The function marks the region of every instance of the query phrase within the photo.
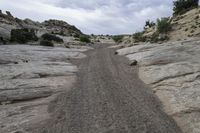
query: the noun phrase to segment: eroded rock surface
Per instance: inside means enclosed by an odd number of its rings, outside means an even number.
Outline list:
[[[50,103],[58,97],[60,93],[66,93],[71,87],[75,80],[75,74],[77,71],[77,67],[68,62],[72,58],[83,58],[86,56],[82,52],[86,51],[89,48],[85,47],[79,47],[70,49],[60,48],[45,47],[39,46],[17,45],[4,45],[0,47],[0,133],[39,133],[41,128],[42,128],[46,125],[48,121],[51,121],[51,116],[52,114],[48,111],[52,109],[49,107]]]
[[[144,44],[131,47],[124,48],[117,51],[118,55],[124,55],[131,60],[137,60],[139,65],[139,76],[145,83],[150,85],[154,91],[156,95],[160,98],[164,105],[165,110],[169,115],[173,116],[185,133],[200,133],[200,43],[199,39],[189,39],[191,40],[172,42],[161,44]]]

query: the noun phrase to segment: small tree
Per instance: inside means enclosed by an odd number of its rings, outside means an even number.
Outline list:
[[[160,18],[162,19],[157,19],[157,27],[158,33],[166,33],[171,30],[171,26],[168,18]]]
[[[194,9],[192,8],[197,8],[199,3],[199,0],[178,0],[173,2],[174,8],[173,6],[174,15],[182,14],[189,10]]]
[[[147,20],[145,23],[145,27],[152,27],[156,25],[153,21]]]

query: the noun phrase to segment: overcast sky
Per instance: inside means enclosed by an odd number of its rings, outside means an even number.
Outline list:
[[[83,32],[89,34],[93,33],[96,34],[124,34],[131,33],[142,30],[143,26],[144,26],[145,20],[149,19],[154,20],[161,17],[171,16],[172,12],[172,0],[0,0],[0,9],[4,11],[9,10],[15,16],[23,19],[26,18],[30,18],[37,21],[43,21],[49,19],[56,19],[63,20],[77,27]]]

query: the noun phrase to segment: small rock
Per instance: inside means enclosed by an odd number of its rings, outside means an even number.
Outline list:
[[[117,55],[118,53],[116,50],[114,54]]]
[[[137,65],[137,61],[136,60],[133,60],[130,62],[130,66],[134,66]]]

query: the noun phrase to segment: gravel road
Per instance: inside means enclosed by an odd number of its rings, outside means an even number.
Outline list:
[[[53,123],[46,132],[59,133],[181,133],[180,129],[172,119],[167,115],[164,112],[161,104],[150,89],[137,77],[137,68],[129,66],[126,58],[114,54],[114,50],[108,49],[106,45],[97,45],[94,50],[87,52],[88,57],[84,59],[71,61],[79,67],[79,71],[77,75],[77,81],[72,90],[61,96],[58,100],[59,105],[56,104],[57,108],[56,122],[51,122]]]

